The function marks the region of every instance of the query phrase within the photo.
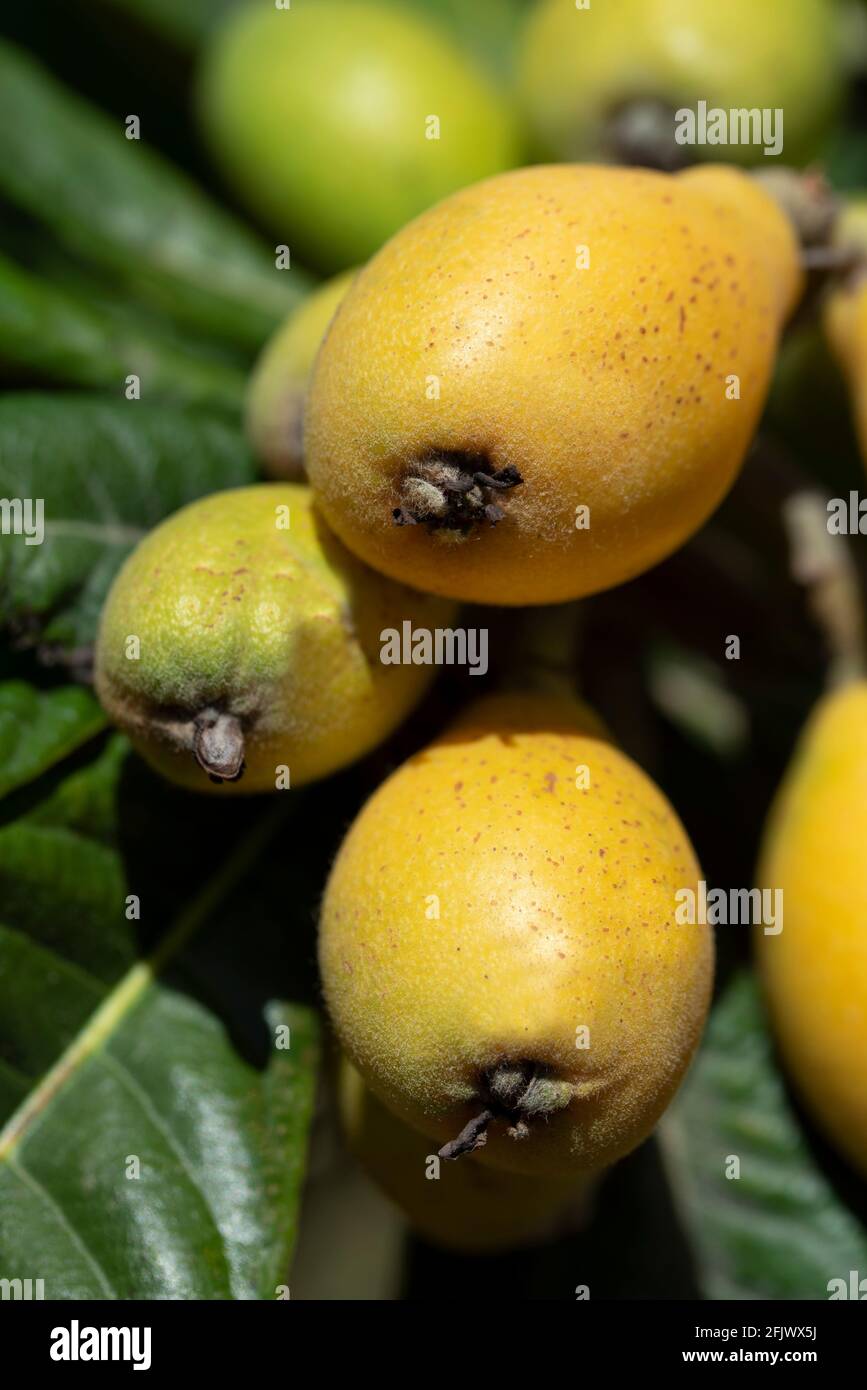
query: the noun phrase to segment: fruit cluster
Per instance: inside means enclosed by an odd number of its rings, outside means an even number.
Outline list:
[[[842,214],[816,175],[765,181],[741,167],[743,150],[689,168],[670,138],[672,110],[698,100],[785,109],[789,159],[808,158],[833,112],[839,72],[828,7],[815,0],[691,5],[692,45],[677,41],[679,5],[621,0],[635,40],[627,51],[611,5],[597,4],[579,43],[573,5],[538,5],[523,40],[519,89],[524,125],[487,75],[424,23],[396,10],[334,1],[285,17],[269,7],[244,8],[215,38],[201,73],[199,109],[215,156],[257,215],[336,275],[310,296],[266,347],[249,385],[248,434],[270,482],[205,498],[169,518],[141,543],[115,581],[101,620],[95,682],[105,708],[150,763],[172,781],[218,795],[285,790],[328,776],[384,741],[421,699],[433,668],[381,660],[384,631],[453,629],[461,603],[524,607],[580,601],[641,574],[683,545],[720,505],[756,436],[785,326],[802,300],[811,264],[832,268],[822,312],[867,437],[867,307],[857,207]],[[587,1204],[600,1174],[649,1135],[680,1084],[701,1036],[711,996],[714,945],[708,924],[677,925],[676,898],[702,878],[688,835],[664,796],[572,692],[539,693],[528,670],[519,691],[485,696],[383,782],[351,825],[323,893],[319,954],[324,1001],[342,1051],[337,1088],[349,1144],[421,1231],[442,1243],[482,1249],[524,1243]],[[867,1110],[845,1058],[867,1042],[867,978],[861,914],[867,902],[855,810],[867,757],[864,686],[839,694],[817,718],[769,831],[760,880],[791,895],[785,934],[760,936],[760,955],[783,1050],[809,1104],[856,1163],[867,1163]],[[458,137],[419,151],[418,129],[430,114]],[[838,1028],[829,1025],[846,974],[861,998]],[[379,94],[360,121],[353,83],[368,80]],[[811,1027],[794,1000],[809,975]],[[833,866],[833,886],[812,871],[816,857]],[[533,151],[568,163],[518,165]],[[745,56],[736,43],[746,21],[755,40]],[[821,931],[835,924],[834,949],[821,954]],[[442,1177],[428,1184],[425,1166],[439,1158]],[[657,167],[632,167],[637,149]]]

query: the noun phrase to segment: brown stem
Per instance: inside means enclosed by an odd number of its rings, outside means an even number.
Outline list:
[[[485,1144],[487,1127],[495,1117],[492,1110],[485,1108],[465,1125],[463,1129],[455,1139],[445,1144],[439,1151],[439,1157],[450,1160],[456,1160],[463,1154],[470,1152]]]
[[[486,1143],[488,1125],[498,1119],[507,1122],[509,1137],[518,1140],[526,1138],[530,1133],[529,1121],[534,1117],[551,1115],[569,1104],[573,1096],[572,1084],[550,1075],[532,1061],[513,1062],[504,1060],[486,1072],[479,1087],[483,1108],[464,1127],[458,1136],[440,1149],[439,1157],[454,1160]]]
[[[864,254],[861,250],[850,245],[825,245],[804,248],[801,259],[803,267],[807,270],[814,271],[832,272],[846,276],[858,271],[864,264]]]

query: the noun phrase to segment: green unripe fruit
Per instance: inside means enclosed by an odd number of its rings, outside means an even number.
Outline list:
[[[263,791],[316,780],[352,762],[385,738],[410,711],[430,679],[433,667],[380,663],[381,632],[408,620],[419,628],[447,623],[454,608],[382,578],[353,558],[319,520],[306,486],[261,484],[211,495],[175,513],[141,541],[116,578],[103,611],[96,653],[96,688],[105,709],[147,760],[170,780],[198,790]]]
[[[246,432],[252,448],[268,476],[294,481],[304,477],[303,420],[308,381],[318,349],[333,316],[354,277],[355,271],[348,271],[334,277],[307,298],[287,319],[268,341],[251,373],[246,402]]]
[[[675,112],[706,101],[707,109],[782,112],[784,162],[797,166],[813,156],[834,115],[844,83],[838,8],[833,0],[665,0],[593,0],[591,7],[578,10],[572,0],[541,0],[532,13],[521,44],[519,84],[524,106],[542,155],[561,159],[616,158],[668,168],[702,159],[764,165],[763,143],[693,144],[681,146],[675,140]]]
[[[265,3],[241,7],[217,33],[206,53],[200,77],[199,106],[204,132],[218,162],[250,209],[294,252],[323,268],[338,269],[362,262],[405,222],[453,190],[521,162],[515,117],[489,80],[442,32],[419,17],[378,5],[329,0],[314,4],[301,2],[284,11]]]

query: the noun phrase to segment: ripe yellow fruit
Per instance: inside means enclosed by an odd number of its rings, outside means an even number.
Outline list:
[[[252,448],[270,477],[296,481],[304,477],[303,418],[309,377],[317,352],[330,322],[355,275],[354,269],[334,277],[310,295],[288,318],[266,344],[251,374],[246,401],[246,432]]]
[[[297,484],[261,484],[211,495],[173,514],[141,542],[116,577],[103,611],[96,652],[96,688],[106,711],[156,769],[173,781],[198,790],[257,792],[288,785],[293,786],[321,778],[360,757],[387,736],[410,711],[433,675],[431,666],[384,665],[379,661],[381,631],[408,620],[417,628],[447,624],[453,607],[385,580],[359,563],[328,530],[315,511],[309,489]]]
[[[372,1093],[350,1062],[342,1057],[337,1081],[341,1118],[349,1146],[367,1173],[401,1209],[411,1227],[433,1244],[467,1252],[506,1250],[537,1243],[568,1223],[570,1229],[580,1221],[585,1209],[592,1178],[535,1178],[482,1166],[471,1154],[457,1164],[440,1161],[430,1140],[398,1119]]]
[[[307,471],[328,520],[349,547],[385,574],[453,598],[505,604],[551,603],[600,591],[642,572],[684,542],[717,506],[742,462],[764,402],[780,330],[802,286],[795,235],[777,204],[746,175],[724,166],[707,166],[671,176],[648,171],[594,166],[549,166],[506,173],[454,195],[407,226],[358,274],[316,360],[306,416]]]
[[[867,781],[867,682],[857,681],[824,698],[809,721],[768,822],[758,875],[759,886],[783,892],[783,931],[771,936],[758,927],[755,938],[763,981],[782,1056],[805,1103],[827,1135],[860,1171],[867,1175],[867,1091],[864,1072],[867,1053],[867,883],[865,792]]]
[[[476,703],[443,737],[399,768],[365,805],[341,847],[326,889],[321,920],[320,963],[327,1004],[343,1048],[375,1094],[404,1122],[444,1144],[463,1133],[458,1151],[487,1127],[487,1140],[475,1156],[481,1164],[519,1173],[567,1177],[598,1170],[625,1154],[649,1134],[681,1080],[702,1030],[712,981],[712,942],[708,927],[676,925],[676,892],[697,888],[699,870],[687,836],[665,798],[641,770],[605,738],[593,716],[567,699],[501,695]]]

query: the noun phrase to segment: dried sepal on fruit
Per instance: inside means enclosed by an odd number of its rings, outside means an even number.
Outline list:
[[[446,1163],[436,1155],[436,1146],[425,1135],[403,1123],[372,1092],[349,1061],[342,1056],[338,1076],[340,1114],[348,1145],[367,1173],[398,1206],[413,1230],[434,1244],[449,1249],[475,1253],[511,1250],[536,1244],[561,1231],[578,1229],[585,1221],[596,1180],[592,1177],[539,1178],[494,1169],[469,1158],[460,1163]]]

